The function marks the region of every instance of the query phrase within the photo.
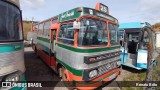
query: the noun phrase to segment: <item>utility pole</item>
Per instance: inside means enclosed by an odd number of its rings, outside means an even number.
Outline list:
[[[31,27],[31,31],[33,31],[33,23],[34,17],[32,17],[32,22]]]

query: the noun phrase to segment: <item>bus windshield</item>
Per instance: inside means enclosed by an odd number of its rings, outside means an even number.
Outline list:
[[[16,41],[23,40],[22,28],[21,24],[22,26],[21,21],[21,17],[20,10],[15,6],[4,1],[2,1],[0,0],[0,41]]]
[[[78,40],[78,45],[81,46],[102,46],[107,45],[108,41],[107,34],[106,23],[102,21],[94,19],[84,18],[81,20],[81,27],[79,31]]]

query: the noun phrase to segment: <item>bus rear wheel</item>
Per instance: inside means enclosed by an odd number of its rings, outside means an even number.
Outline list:
[[[37,58],[39,58],[38,51],[37,52],[37,47],[35,45],[35,51]]]

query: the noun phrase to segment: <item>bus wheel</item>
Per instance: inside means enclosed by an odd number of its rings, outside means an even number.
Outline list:
[[[37,57],[39,58],[38,52],[36,46],[35,47],[35,52]]]
[[[62,67],[58,67],[58,71],[57,69],[58,73],[59,78],[62,78]]]
[[[66,68],[62,67],[62,71],[61,69],[62,73],[61,71],[62,76],[62,80],[64,85],[70,89],[74,88],[72,87],[72,83],[69,79],[68,81],[69,77],[69,76],[67,72],[68,72]]]

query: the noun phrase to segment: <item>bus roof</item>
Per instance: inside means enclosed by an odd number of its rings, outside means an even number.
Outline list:
[[[72,9],[58,15],[42,21],[38,23],[41,23],[57,17],[57,22],[62,22],[76,19],[83,15],[97,16],[98,17],[106,19],[112,22],[114,22],[118,24],[118,20],[112,16],[106,13],[104,13],[95,9],[91,8],[83,7],[79,7]]]
[[[97,10],[92,8],[84,7],[79,7],[72,9],[60,14],[59,13],[59,17],[58,21],[61,22],[66,21],[71,19],[75,19],[83,15],[90,15],[100,17],[108,20],[113,22],[118,23],[118,20],[112,16],[108,14]]]
[[[19,8],[20,8],[20,5],[19,0],[6,0],[6,1],[11,3],[15,5]]]
[[[142,28],[146,26],[151,27],[151,25],[147,22],[141,23],[143,22],[132,22],[128,23],[120,23],[119,27],[120,29],[131,28]]]

